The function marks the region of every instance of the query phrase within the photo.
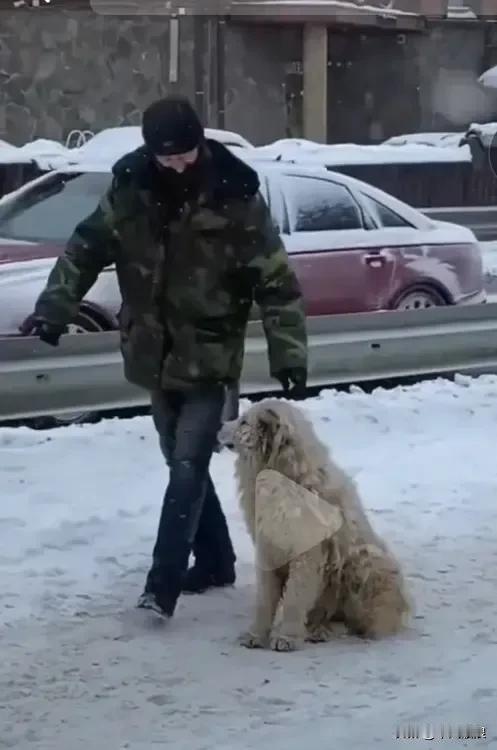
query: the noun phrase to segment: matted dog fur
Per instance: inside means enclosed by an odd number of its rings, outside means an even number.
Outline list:
[[[241,508],[256,551],[256,604],[252,627],[242,638],[243,645],[254,648],[270,647],[276,650],[294,650],[306,639],[314,642],[329,640],[341,624],[351,633],[368,638],[377,638],[394,634],[405,625],[410,609],[399,564],[369,522],[354,482],[333,460],[328,449],[318,438],[311,423],[300,409],[285,401],[269,399],[252,406],[237,420],[225,424],[220,433],[220,443],[234,449]]]

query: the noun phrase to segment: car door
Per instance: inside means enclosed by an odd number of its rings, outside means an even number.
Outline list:
[[[66,243],[77,224],[94,210],[111,180],[111,173],[89,172],[60,173],[49,174],[45,179],[35,182],[16,197],[3,201],[0,207],[0,335],[17,333],[19,324],[32,310],[38,296],[42,290],[57,256],[63,252]],[[85,298],[94,308],[104,312],[109,318],[117,313],[120,305],[120,294],[114,269],[110,267],[104,270]]]
[[[386,307],[395,266],[395,255],[382,245],[382,236],[361,204],[347,186],[327,177],[318,177],[288,173],[274,178],[271,192],[281,190],[287,214],[286,226],[281,228],[281,236],[301,284],[308,315],[319,315],[374,311]]]

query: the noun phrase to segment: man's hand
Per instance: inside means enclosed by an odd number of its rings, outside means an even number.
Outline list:
[[[306,396],[307,371],[302,368],[288,368],[281,371],[275,375],[276,379],[281,383],[283,390],[284,396],[290,399],[297,400],[303,400]]]
[[[34,314],[30,314],[23,322],[20,326],[19,329],[22,335],[27,336],[35,336],[39,337],[41,341],[55,347],[59,344],[59,339],[65,331],[67,327],[53,324],[36,317]]]

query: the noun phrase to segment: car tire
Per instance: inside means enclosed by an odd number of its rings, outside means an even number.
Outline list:
[[[419,286],[408,290],[402,293],[394,302],[392,306],[393,310],[402,311],[428,309],[433,307],[444,306],[448,304],[447,300],[442,293],[433,287],[427,286]]]
[[[85,423],[90,423],[96,421],[99,416],[98,412],[90,412],[84,411],[61,415],[44,416],[35,418],[27,422],[28,426],[34,429],[49,429]],[[96,333],[111,330],[111,327],[103,316],[92,310],[82,309],[78,314],[75,320],[68,327],[68,332],[70,335],[88,333]]]

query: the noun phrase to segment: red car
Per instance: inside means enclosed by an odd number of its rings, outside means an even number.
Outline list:
[[[452,224],[430,220],[421,213],[381,191],[353,178],[319,168],[311,169],[287,164],[253,160],[244,156],[259,173],[263,192],[302,285],[307,311],[310,316],[401,309],[411,309],[453,304],[477,304],[485,301],[481,249],[473,233],[468,229]],[[0,200],[0,334],[15,334],[21,321],[29,314],[54,262],[77,223],[95,208],[111,179],[111,162],[93,164],[79,164],[43,176]],[[111,268],[104,272],[85,299],[72,331],[96,331],[115,327],[120,300],[115,274]]]

